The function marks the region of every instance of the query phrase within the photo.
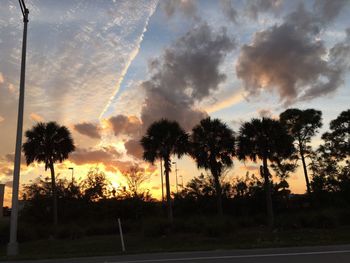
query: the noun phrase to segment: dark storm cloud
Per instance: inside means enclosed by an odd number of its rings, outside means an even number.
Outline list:
[[[93,123],[83,122],[84,123],[76,124],[74,125],[74,129],[81,134],[85,135],[91,138],[98,139],[100,139],[101,138],[100,129],[98,125]]]
[[[226,75],[220,72],[219,68],[224,59],[227,54],[234,49],[235,45],[234,41],[227,35],[225,27],[218,32],[214,32],[206,23],[202,23],[177,40],[173,45],[166,49],[161,57],[155,60],[150,63],[151,78],[143,83],[142,85],[146,92],[146,98],[141,113],[141,119],[144,127],[148,127],[150,123],[161,118],[166,118],[179,121],[182,126],[186,129],[190,129],[201,119],[206,116],[206,113],[195,109],[194,105],[211,94],[211,92],[217,90],[219,84],[226,80]]]
[[[289,104],[299,99],[303,100],[310,99],[333,92],[343,83],[344,68],[341,62],[348,57],[348,44],[342,43],[338,43],[332,49],[328,50],[322,40],[317,40],[317,35],[324,25],[319,17],[314,13],[308,12],[301,4],[296,11],[287,16],[284,22],[280,25],[276,25],[266,30],[256,33],[251,44],[243,46],[236,66],[236,72],[238,77],[243,81],[245,89],[252,95],[256,95],[263,90],[274,91],[278,93],[282,102]],[[330,50],[329,60],[325,58]]]
[[[176,12],[180,12],[189,17],[194,17],[196,14],[197,9],[195,0],[185,0],[187,1],[181,0],[162,0],[161,3],[163,9],[168,17],[172,17]]]

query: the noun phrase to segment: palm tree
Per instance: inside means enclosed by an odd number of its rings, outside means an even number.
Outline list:
[[[217,210],[219,215],[223,216],[222,199],[222,190],[220,182],[220,177],[225,167],[231,167],[233,163],[232,158],[235,153],[235,139],[232,130],[218,119],[212,119],[209,117],[202,120],[198,125],[193,128],[190,141],[191,143],[191,155],[196,161],[198,168],[203,168],[210,171],[214,179],[215,188],[217,203]]]
[[[147,131],[145,136],[141,139],[141,144],[144,150],[143,156],[144,160],[153,163],[158,159],[163,160],[165,173],[166,185],[167,211],[168,218],[170,223],[173,223],[173,218],[171,202],[170,189],[169,174],[171,170],[171,155],[173,154],[178,156],[178,158],[187,153],[188,145],[188,135],[180,126],[176,121],[170,121],[166,119],[162,119],[159,121],[157,121],[150,125]]]
[[[288,109],[280,114],[280,122],[284,125],[288,132],[294,139],[296,142],[299,154],[302,162],[308,195],[312,194],[309,180],[308,175],[307,166],[305,158],[311,150],[310,146],[307,145],[310,143],[311,139],[318,131],[322,126],[322,112],[317,110],[311,109],[302,110],[298,109]]]
[[[55,227],[58,223],[57,208],[57,193],[55,177],[54,163],[63,161],[68,158],[69,153],[75,150],[75,148],[70,131],[64,126],[60,126],[55,122],[49,122],[47,123],[38,123],[31,129],[25,132],[26,141],[23,145],[23,149],[27,164],[28,165],[34,162],[41,162],[45,163],[45,170],[50,169],[51,173],[51,180],[53,203],[53,220]]]
[[[238,155],[239,159],[244,160],[248,158],[255,162],[259,159],[263,162],[262,172],[261,172],[264,178],[264,185],[266,196],[266,201],[269,227],[272,229],[274,224],[274,220],[271,195],[271,191],[270,174],[268,168],[268,161],[273,162],[290,157],[294,150],[293,139],[287,132],[280,122],[269,118],[264,118],[262,119],[253,119],[249,122],[244,123],[240,128],[238,140]]]

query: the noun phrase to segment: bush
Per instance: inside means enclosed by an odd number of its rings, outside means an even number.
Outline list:
[[[9,220],[5,219],[1,219],[3,220],[0,220],[0,244],[4,244],[8,243],[9,239],[9,235],[10,229]]]
[[[61,239],[77,239],[83,237],[85,234],[84,230],[80,227],[78,225],[72,224],[71,225],[67,225],[59,226],[59,227],[56,234],[56,238]]]
[[[163,218],[158,218],[154,219],[148,219],[143,222],[143,233],[145,237],[156,237],[167,236],[171,231],[171,225],[169,224],[167,219]]]

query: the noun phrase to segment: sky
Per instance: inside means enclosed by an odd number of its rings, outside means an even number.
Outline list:
[[[142,150],[139,141],[151,123],[164,117],[178,122],[188,132],[203,118],[208,116],[221,119],[237,133],[242,122],[261,116],[276,118],[287,108],[314,108],[323,111],[323,127],[311,143],[315,149],[321,142],[320,135],[328,129],[329,122],[349,107],[350,91],[350,0],[312,0],[308,1],[260,0],[241,1],[237,0],[166,0],[162,1],[152,0],[99,0],[26,0],[29,11],[24,126],[25,131],[38,122],[55,121],[70,128],[75,142],[76,150],[67,161],[55,167],[59,178],[71,177],[70,167],[74,167],[74,177],[83,179],[90,167],[99,167],[117,189],[126,183],[121,174],[134,164],[139,164],[150,177],[145,186],[157,199],[160,195],[160,184],[159,167],[157,163],[153,166],[142,161]],[[6,184],[5,204],[9,206],[12,181],[18,101],[21,49],[23,26],[20,9],[16,0],[0,0],[0,183]],[[202,172],[188,156],[180,160],[172,159],[177,162],[179,181],[185,183]],[[22,157],[21,184],[29,183],[40,177],[50,176],[42,164],[27,165]],[[257,174],[258,164],[235,161],[228,178],[244,177],[247,171]],[[291,188],[294,193],[305,193],[305,183],[300,169],[288,179]],[[172,190],[175,191],[174,168],[171,177]]]

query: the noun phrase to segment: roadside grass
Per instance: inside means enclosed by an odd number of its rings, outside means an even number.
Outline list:
[[[346,244],[350,243],[350,226],[327,229],[313,229],[309,228],[290,230],[276,230],[272,232],[263,227],[253,227],[241,229],[237,229],[228,234],[220,233],[216,234],[192,233],[170,233],[159,236],[152,236],[141,233],[129,233],[125,235],[126,250],[128,254],[138,253],[186,251],[226,249],[239,249],[300,246]],[[20,255],[15,257],[6,257],[6,245],[0,246],[0,260],[31,259],[58,258],[100,256],[109,256],[122,254],[121,249],[120,239],[118,235],[103,235],[101,236],[88,236],[75,239],[45,239],[20,243]]]

